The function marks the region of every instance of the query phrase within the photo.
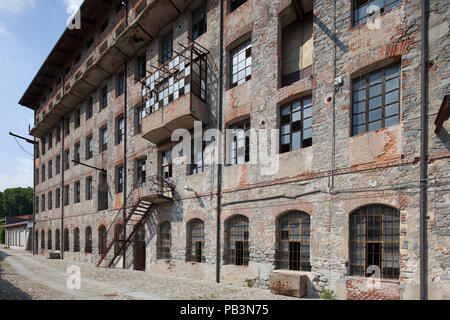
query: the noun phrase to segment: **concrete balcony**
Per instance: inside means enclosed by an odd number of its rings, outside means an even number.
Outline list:
[[[208,106],[206,102],[206,78],[207,70],[206,55],[209,53],[194,43],[179,54],[168,61],[162,66],[154,71],[143,83],[142,96],[146,111],[146,115],[142,121],[142,126],[143,138],[157,145],[171,138],[173,131],[177,129],[193,129],[195,121],[200,121],[204,123],[208,123],[209,113]]]

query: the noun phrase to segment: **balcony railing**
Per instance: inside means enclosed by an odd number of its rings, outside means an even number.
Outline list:
[[[136,198],[141,199],[147,199],[152,202],[155,203],[170,201],[173,197],[174,183],[157,175],[148,177],[137,182],[135,194]]]
[[[180,53],[174,52],[176,55],[165,63],[158,67],[153,67],[154,71],[150,73],[148,77],[142,81],[142,102],[145,109],[145,114],[148,115],[159,110],[168,104],[191,92],[206,103],[207,88],[206,84],[207,78],[207,57],[208,51],[193,41],[189,46],[184,48]]]

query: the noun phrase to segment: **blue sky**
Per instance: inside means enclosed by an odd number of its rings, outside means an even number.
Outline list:
[[[70,16],[69,12],[75,6],[79,6],[82,0],[0,0],[0,107],[2,111],[0,118],[0,191],[12,187],[23,187],[32,186],[33,165],[32,158],[32,146],[24,141],[19,142],[25,152],[9,134],[10,131],[23,136],[31,138],[28,134],[28,126],[33,123],[33,111],[18,104],[20,99],[37,72],[66,27],[66,22]]]

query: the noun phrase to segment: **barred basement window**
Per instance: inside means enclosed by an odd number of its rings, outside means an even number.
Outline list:
[[[367,277],[372,275],[372,272],[368,273],[367,270],[369,266],[376,266],[380,268],[381,278],[399,279],[399,252],[400,216],[399,211],[393,208],[382,205],[370,205],[359,209],[350,215],[350,275],[363,276]]]
[[[249,39],[231,51],[230,55],[231,57],[231,68],[230,72],[231,88],[235,87],[251,79],[252,64],[251,49],[252,51],[251,39]]]
[[[45,249],[45,231],[42,230],[41,233],[41,249]]]
[[[171,157],[172,152],[171,150],[167,150],[167,151],[162,152],[162,175],[164,180],[166,180],[172,178],[172,155]]]
[[[240,122],[229,127],[230,131],[231,130],[227,136],[228,142],[228,147],[229,152],[227,152],[227,164],[234,165],[238,164],[242,164],[250,161],[250,130],[250,119],[247,119]]]
[[[52,250],[52,231],[50,230],[48,230],[47,243],[47,248],[48,250]]]
[[[74,231],[74,252],[80,252],[80,235],[79,228],[75,228]]]
[[[158,230],[157,249],[157,259],[171,259],[171,252],[170,254],[171,246],[171,226],[170,222],[166,221],[166,222],[161,223]]]
[[[390,10],[401,2],[400,0],[353,0],[353,26],[356,26],[366,22],[371,15],[375,13],[372,9],[368,7],[375,5],[380,8],[380,13],[386,12]]]
[[[85,230],[85,253],[92,253],[92,231],[91,227],[87,226]]]
[[[106,253],[107,243],[107,234],[106,227],[103,225],[101,225],[98,230],[98,250],[99,254],[104,254]]]
[[[373,72],[353,80],[352,91],[352,135],[356,135],[395,125],[399,123],[400,80],[400,66],[398,64]]]
[[[248,0],[230,0],[230,13],[237,9],[239,7],[247,1]]]
[[[207,18],[206,5],[206,1],[204,1],[198,8],[193,11],[192,26],[192,37],[194,40],[198,38],[200,36],[207,31]]]
[[[306,97],[299,100],[294,101],[280,108],[280,126],[281,130],[280,135],[280,153],[284,153],[312,146],[312,97]]]
[[[173,50],[173,31],[171,30],[167,35],[163,37],[162,42],[162,55],[161,59],[162,63],[164,63],[172,58]]]
[[[241,215],[237,215],[229,219],[225,224],[225,255],[224,259],[226,264],[243,265],[248,265],[249,259],[249,221],[247,217]]]
[[[61,238],[60,237],[60,231],[58,228],[55,233],[55,250],[61,250],[60,247],[60,242]]]
[[[187,237],[186,260],[189,262],[196,262],[200,263],[205,261],[203,253],[204,243],[205,239],[204,228],[204,222],[199,219],[194,219],[187,223]]]
[[[69,229],[65,228],[67,229],[64,229],[63,238],[63,247],[65,252],[69,252],[70,248],[69,233]]]
[[[276,263],[277,269],[281,269],[303,271],[311,271],[310,258],[310,216],[303,212],[294,211],[294,212],[287,213],[280,217],[277,222],[277,240]]]

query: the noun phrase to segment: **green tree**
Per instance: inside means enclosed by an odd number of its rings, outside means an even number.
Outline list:
[[[5,244],[5,233],[4,228],[0,228],[0,240],[0,244]],[[0,222],[0,227],[5,224],[4,223],[4,222]]]
[[[33,210],[33,188],[12,188],[4,190],[4,191],[0,197],[0,216],[16,216],[32,214]]]

